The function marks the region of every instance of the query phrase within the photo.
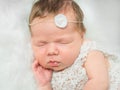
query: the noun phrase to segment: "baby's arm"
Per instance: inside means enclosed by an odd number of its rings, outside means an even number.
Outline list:
[[[101,53],[103,52],[96,51],[92,51],[88,54],[87,59],[84,65],[84,66],[86,69],[88,77],[88,81],[85,86],[83,90],[108,90],[109,84],[109,79],[108,70],[108,66],[106,62],[107,62],[107,61],[103,54]]]
[[[32,67],[36,81],[37,81],[38,87],[39,89],[37,90],[52,90],[51,82],[52,76],[52,71],[44,68],[41,66],[37,60],[36,59],[33,63]]]

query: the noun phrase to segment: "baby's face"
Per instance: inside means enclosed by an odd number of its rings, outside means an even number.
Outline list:
[[[32,41],[32,45],[35,58],[35,59],[39,61],[40,65],[41,65],[46,68],[53,69],[51,70],[57,71],[62,70],[72,65],[77,57],[79,53],[79,52],[83,39],[81,35],[76,29],[73,23],[69,23],[66,28],[62,29],[55,26],[54,22],[51,22],[52,19],[53,21],[53,17],[48,17],[50,18],[38,19],[40,18],[35,18],[33,21],[33,23],[39,20],[45,21],[46,22],[36,24],[32,26],[31,25]]]

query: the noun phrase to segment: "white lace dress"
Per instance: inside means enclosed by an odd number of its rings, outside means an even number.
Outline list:
[[[75,61],[73,65],[70,67],[60,72],[55,72],[54,71],[53,76],[51,84],[52,83],[53,90],[83,90],[83,88],[86,83],[88,79],[85,68],[83,67],[82,67],[85,61],[85,59],[83,58],[87,57],[87,54],[92,50],[98,50],[102,51],[101,50],[97,48],[95,42],[91,41],[86,41],[88,42],[84,42],[81,48],[80,53],[78,57]],[[109,55],[104,52],[103,52],[105,55],[106,56],[109,58],[110,64],[111,66],[109,70],[110,78],[110,86],[109,90],[120,90],[120,66],[119,68],[120,63],[119,65],[115,65],[118,64],[115,62],[117,62],[115,57],[111,55]]]

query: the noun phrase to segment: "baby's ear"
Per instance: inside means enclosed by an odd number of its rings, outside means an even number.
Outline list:
[[[81,38],[84,38],[85,34],[86,33],[82,31],[80,32]]]

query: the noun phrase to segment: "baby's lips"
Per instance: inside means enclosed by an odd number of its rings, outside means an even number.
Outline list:
[[[58,67],[60,63],[61,62],[55,61],[49,61],[49,63],[48,64],[53,67]]]

